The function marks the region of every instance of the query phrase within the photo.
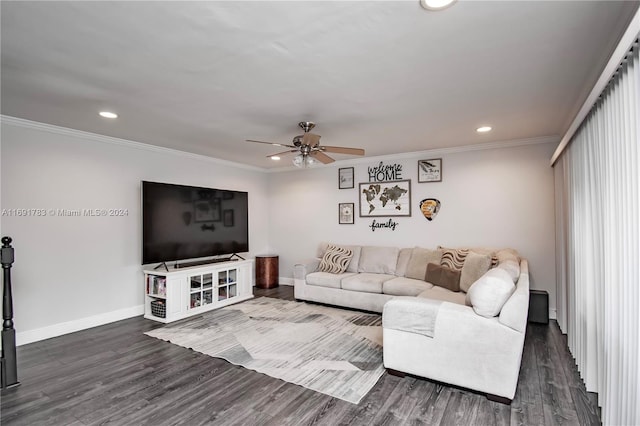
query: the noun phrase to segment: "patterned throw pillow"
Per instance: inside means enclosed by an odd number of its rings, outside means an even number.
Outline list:
[[[449,268],[457,270],[462,270],[463,265],[470,250],[468,249],[444,249],[442,255],[440,264]]]
[[[344,273],[348,267],[353,255],[352,250],[342,247],[331,245],[329,245],[318,267],[318,271],[323,272],[327,272],[337,274]]]
[[[453,269],[462,270],[465,261],[467,256],[471,251],[476,252],[480,254],[485,254],[482,250],[478,249],[477,251],[469,248],[455,249],[447,248],[440,246],[438,248],[443,250],[443,253],[440,264],[448,267]],[[498,264],[498,258],[495,253],[496,252],[491,252],[491,264],[490,268],[495,268]]]

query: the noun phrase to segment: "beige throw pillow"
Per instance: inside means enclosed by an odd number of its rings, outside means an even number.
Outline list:
[[[349,265],[349,264],[354,253],[349,249],[332,245],[329,245],[324,255],[319,264],[318,271],[323,272],[327,272],[337,274],[344,273]]]
[[[460,279],[460,289],[465,292],[467,292],[474,282],[484,275],[491,267],[492,259],[491,255],[485,255],[476,253],[472,251],[467,254],[462,267]]]
[[[433,263],[440,264],[441,255],[442,255],[441,251],[415,247],[413,250],[406,270],[405,277],[420,280],[424,280],[428,263]]]

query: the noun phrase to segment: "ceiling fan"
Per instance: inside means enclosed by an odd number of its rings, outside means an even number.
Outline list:
[[[304,130],[304,135],[299,135],[294,137],[291,144],[284,144],[253,140],[245,140],[249,142],[268,144],[292,149],[279,153],[270,155],[267,157],[275,157],[286,154],[294,153],[298,153],[293,160],[293,164],[298,167],[314,166],[318,162],[326,164],[336,161],[324,152],[353,155],[365,155],[364,149],[319,145],[320,135],[309,133],[316,125],[312,122],[305,121],[297,124]]]

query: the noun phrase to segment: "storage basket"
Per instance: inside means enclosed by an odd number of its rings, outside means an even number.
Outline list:
[[[151,301],[151,311],[152,315],[158,317],[162,318],[166,318],[166,308],[165,301],[161,300],[155,300]]]

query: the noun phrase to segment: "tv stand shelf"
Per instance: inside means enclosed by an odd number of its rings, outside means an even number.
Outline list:
[[[252,272],[253,260],[236,260],[189,267],[169,268],[169,271],[157,270],[147,267],[143,270],[145,279],[145,318],[165,323],[171,322],[249,299],[253,298],[252,283]]]

